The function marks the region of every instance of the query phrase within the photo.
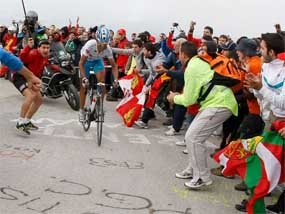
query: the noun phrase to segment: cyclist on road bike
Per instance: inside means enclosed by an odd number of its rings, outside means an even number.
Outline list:
[[[81,85],[80,86],[80,102],[79,119],[80,123],[84,121],[84,110],[83,110],[85,103],[86,96],[85,89],[89,82],[90,71],[92,71],[96,74],[97,82],[105,82],[105,72],[103,58],[107,57],[112,67],[112,70],[116,85],[118,82],[118,69],[114,59],[112,51],[109,45],[110,39],[110,32],[105,26],[101,26],[97,31],[96,36],[98,38],[89,40],[83,47],[81,50],[81,56],[79,64]]]

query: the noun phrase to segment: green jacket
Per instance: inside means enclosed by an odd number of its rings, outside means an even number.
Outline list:
[[[184,87],[183,94],[174,96],[174,103],[187,107],[196,103],[200,93],[201,87],[204,93],[207,88],[207,84],[213,79],[214,71],[210,67],[208,63],[202,60],[198,56],[194,56],[189,62],[186,68],[184,75],[185,86]],[[216,85],[211,91],[204,101],[199,104],[201,105],[200,110],[201,111],[207,108],[216,107],[214,108],[220,107],[229,109],[236,117],[238,113],[238,105],[231,89],[224,86],[220,86]]]
[[[75,41],[68,40],[65,46],[67,52],[70,53],[74,53],[76,50],[76,46],[74,42]]]

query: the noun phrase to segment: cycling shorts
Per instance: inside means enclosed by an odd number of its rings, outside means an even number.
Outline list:
[[[90,61],[88,59],[84,65],[85,73],[86,73],[86,77],[88,78],[90,77],[90,73],[95,74],[100,73],[98,72],[103,72],[104,70],[104,63],[102,59],[101,58],[99,59],[94,60]]]

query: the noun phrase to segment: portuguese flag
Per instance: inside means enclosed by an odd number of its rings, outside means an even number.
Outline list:
[[[214,155],[214,160],[224,166],[223,174],[227,176],[238,175],[242,178],[248,187],[251,193],[251,196],[247,205],[247,212],[250,214],[260,214],[265,213],[264,197],[269,193],[281,182],[285,182],[285,139],[280,136],[275,130],[270,132],[267,132],[260,136],[250,139],[233,141],[225,148]]]

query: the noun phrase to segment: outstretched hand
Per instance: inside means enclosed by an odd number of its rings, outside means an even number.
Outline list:
[[[179,93],[170,91],[169,95],[167,97],[168,102],[170,103],[174,103],[174,97],[177,95],[179,95]]]
[[[255,75],[252,73],[247,73],[245,77],[244,86],[248,88],[252,88],[258,90],[260,90],[262,87],[262,81],[260,73],[259,75]]]
[[[157,66],[156,66],[154,70],[158,73],[163,73],[167,71],[167,69],[162,66],[164,65],[159,65]]]

